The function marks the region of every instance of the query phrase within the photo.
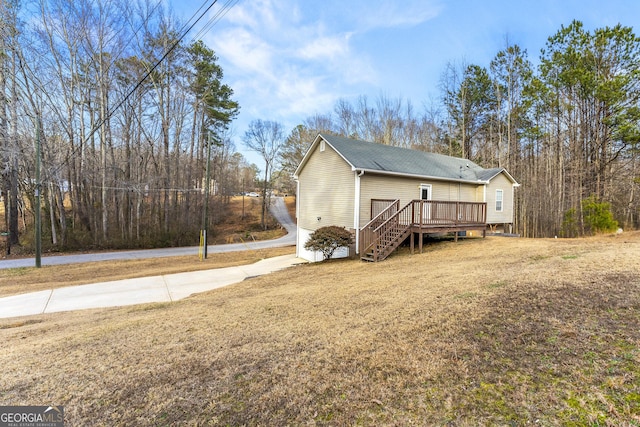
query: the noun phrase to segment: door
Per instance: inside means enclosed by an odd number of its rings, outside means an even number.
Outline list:
[[[431,219],[431,203],[430,203],[432,196],[432,188],[431,184],[420,184],[420,200],[425,201],[421,203],[422,209],[422,215],[421,222],[425,223]]]

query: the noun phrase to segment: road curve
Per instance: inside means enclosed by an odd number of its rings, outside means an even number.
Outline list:
[[[141,259],[190,255],[198,256],[199,246],[183,247],[140,250],[104,252],[87,254],[59,255],[46,256],[41,258],[41,265],[60,265],[114,260]],[[294,221],[289,214],[282,197],[272,198],[270,212],[274,217],[287,231],[286,235],[277,239],[262,241],[249,241],[242,243],[215,245],[208,245],[207,249],[208,253],[219,253],[290,246],[295,245],[297,229]],[[0,269],[34,267],[36,258],[21,258],[19,259],[0,260]]]

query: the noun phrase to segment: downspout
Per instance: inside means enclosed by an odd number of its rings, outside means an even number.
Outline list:
[[[513,233],[515,223],[516,215],[516,208],[515,189],[515,185],[512,185],[511,204],[511,222],[509,225],[509,233]]]
[[[300,257],[299,239],[301,234],[300,233],[300,221],[298,221],[298,217],[300,198],[300,181],[296,179],[296,219],[295,217],[296,223],[296,257]]]
[[[359,242],[360,238],[359,234],[360,228],[360,201],[361,193],[360,178],[366,171],[362,170],[358,173],[357,169],[355,172],[355,184],[354,217],[355,241],[355,250],[356,254],[359,254]]]

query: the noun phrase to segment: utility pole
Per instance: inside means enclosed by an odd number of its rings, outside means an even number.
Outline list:
[[[203,232],[202,236],[203,240],[203,259],[207,259],[207,239],[208,217],[209,196],[210,190],[210,166],[211,144],[211,136],[208,132],[207,143],[207,158],[206,167],[205,194],[204,206],[203,215]]]
[[[36,182],[35,195],[35,266],[39,269],[41,266],[41,181],[40,177],[41,161],[41,151],[40,128],[40,121],[39,117],[36,117],[36,165],[35,178]]]

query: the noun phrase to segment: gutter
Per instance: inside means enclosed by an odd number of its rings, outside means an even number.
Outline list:
[[[416,178],[432,180],[447,182],[462,183],[478,185],[488,185],[491,181],[479,180],[466,180],[460,179],[431,176],[412,174],[403,173],[397,172],[391,172],[378,170],[364,169],[358,169],[353,167],[352,170],[356,172],[359,170],[363,174],[366,172],[377,174],[394,176],[412,178]]]

